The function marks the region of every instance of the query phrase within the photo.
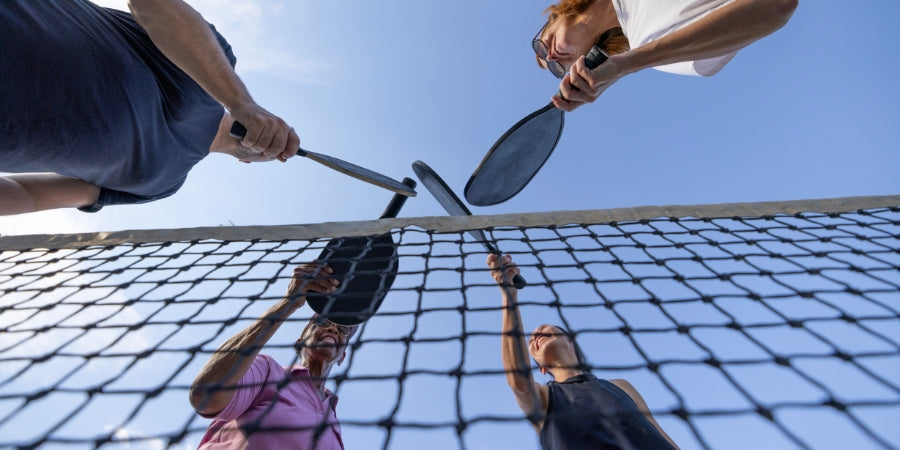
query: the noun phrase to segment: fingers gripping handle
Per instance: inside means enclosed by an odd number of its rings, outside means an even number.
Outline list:
[[[587,69],[592,70],[600,65],[608,59],[608,55],[598,46],[594,45],[590,50],[585,56],[585,65]],[[558,91],[556,96],[563,98],[561,91]],[[576,87],[572,86],[574,90],[578,90]]]
[[[246,136],[247,130],[245,126],[238,121],[233,122],[229,132],[230,136],[236,139],[242,140]],[[301,148],[298,151],[297,156],[306,156],[307,152]]]
[[[516,274],[513,279],[513,285],[519,290],[524,288],[527,284],[526,280],[520,274]],[[502,254],[492,245],[491,245],[484,239],[485,246],[488,251],[497,255],[498,259],[498,262],[500,262],[502,258]],[[504,269],[506,267],[501,263],[501,269]]]

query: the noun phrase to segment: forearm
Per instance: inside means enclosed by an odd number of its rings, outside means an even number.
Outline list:
[[[230,401],[234,394],[234,390],[264,346],[288,317],[305,303],[305,298],[293,299],[286,297],[266,311],[265,315],[258,319],[252,324],[223,343],[209,359],[193,382],[190,394],[190,401],[195,410],[204,414],[215,414],[222,410]]]
[[[666,36],[616,57],[617,63],[621,65],[623,73],[632,73],[647,68],[678,62],[700,60],[724,55],[738,50],[772,33],[780,28],[788,21],[797,5],[797,0],[736,0],[705,16],[696,22]]]
[[[252,99],[246,87],[235,73],[208,24],[199,13],[181,0],[129,0],[129,7],[138,23],[145,29],[153,42],[165,56],[185,72],[213,97],[228,109],[233,110],[247,103],[252,103]]]
[[[7,215],[20,214],[58,208],[90,206],[96,202],[99,195],[100,188],[85,181],[52,173],[35,173],[33,174],[19,174],[0,177],[0,215]]]
[[[531,368],[527,357],[528,353],[515,292],[509,293],[512,288],[503,288],[502,303],[502,325],[501,350],[502,360],[508,382],[515,392],[522,392],[533,390],[534,380],[531,372]]]

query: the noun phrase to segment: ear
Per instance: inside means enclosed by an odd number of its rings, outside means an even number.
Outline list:
[[[341,355],[338,361],[337,360],[337,365],[340,366],[345,358],[346,356],[346,350],[344,350]]]
[[[542,373],[540,374],[546,375],[547,371],[546,367],[540,365],[539,370]]]

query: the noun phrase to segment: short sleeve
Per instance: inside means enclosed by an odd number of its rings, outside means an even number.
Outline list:
[[[138,195],[106,188],[101,188],[97,201],[92,205],[84,207],[78,207],[79,211],[91,213],[99,211],[105,206],[114,205],[137,204],[150,202],[171,196],[176,191],[167,192],[163,194],[152,196],[146,196]]]
[[[253,406],[257,397],[258,397],[265,387],[265,383],[268,378],[273,365],[280,369],[280,367],[269,355],[258,355],[240,381],[229,404],[220,412],[211,418],[218,420],[227,421],[236,419]]]

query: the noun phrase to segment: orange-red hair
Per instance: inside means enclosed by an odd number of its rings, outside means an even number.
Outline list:
[[[548,25],[562,16],[570,16],[582,14],[593,4],[599,0],[560,0],[557,4],[552,4],[545,9],[543,13],[548,15],[547,25]],[[608,55],[613,55],[623,53],[630,50],[630,43],[620,27],[614,27],[604,32],[599,38],[595,45],[599,46]],[[543,66],[542,61],[536,56],[539,65]]]

